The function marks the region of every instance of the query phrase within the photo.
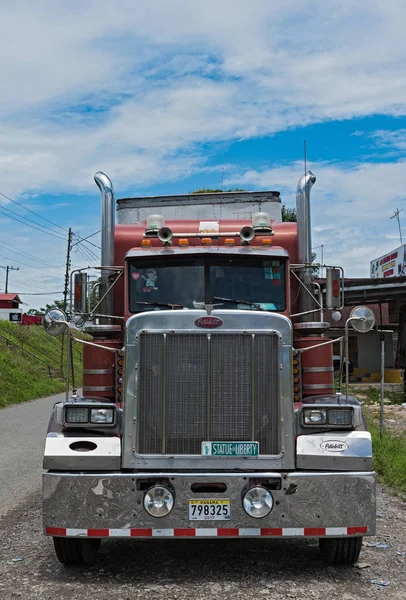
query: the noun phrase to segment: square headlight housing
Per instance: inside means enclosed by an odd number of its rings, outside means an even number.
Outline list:
[[[69,403],[64,406],[63,419],[63,425],[66,427],[112,427],[116,425],[117,419],[117,410],[115,404],[97,404],[89,402],[87,403]]]
[[[320,406],[313,405],[302,407],[302,426],[307,427],[324,427],[340,429],[348,429],[357,426],[360,422],[361,407],[355,406],[338,406],[340,405]]]

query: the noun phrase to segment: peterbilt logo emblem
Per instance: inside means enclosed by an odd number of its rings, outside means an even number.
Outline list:
[[[342,441],[336,440],[329,440],[322,442],[320,445],[321,449],[330,452],[341,452],[347,450],[349,447],[347,443]]]
[[[197,326],[203,328],[215,328],[219,327],[224,324],[223,323],[223,322],[220,318],[209,316],[205,317],[201,317],[195,320],[194,323]]]

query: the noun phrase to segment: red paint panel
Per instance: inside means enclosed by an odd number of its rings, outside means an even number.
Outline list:
[[[362,527],[348,527],[347,530],[347,534],[349,535],[362,534],[366,534],[368,531],[368,527],[366,526]]]
[[[321,536],[325,536],[326,534],[326,529],[324,528],[304,528],[304,536],[316,536],[314,537]]]
[[[66,536],[66,528],[46,527],[46,533],[47,535],[60,536]]]
[[[179,529],[174,529],[174,536],[185,537],[194,537],[195,535],[195,529],[181,528],[177,528]]]
[[[88,536],[91,537],[109,537],[109,529],[88,529]]]
[[[219,537],[224,536],[239,536],[239,529],[237,528],[220,528],[217,530],[217,534]]]
[[[282,528],[261,528],[261,536],[282,536]]]
[[[130,536],[133,537],[151,537],[152,535],[152,529],[140,529],[134,528],[130,530]]]

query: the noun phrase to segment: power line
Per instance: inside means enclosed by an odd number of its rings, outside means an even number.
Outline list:
[[[48,292],[34,293],[18,292],[19,295],[34,296],[52,295],[56,295],[63,294],[63,291],[58,291],[54,292]]]
[[[99,262],[100,262],[100,257],[94,253],[91,249],[85,247],[81,247],[79,246],[75,249],[82,253],[84,252],[89,256],[93,257],[93,259]]]
[[[99,230],[94,233],[90,235],[85,238],[81,238],[78,233],[74,233],[74,236],[78,238],[80,240],[71,246],[73,246],[81,242],[85,242],[101,250],[101,247],[93,243],[88,241],[88,238],[92,237],[97,234],[100,233],[101,230]]]
[[[77,249],[78,251],[82,256],[90,265],[91,266],[95,266],[94,261],[94,259],[87,254],[83,248],[78,247]]]
[[[40,262],[50,267],[51,268],[59,268],[60,265],[52,265],[46,261],[44,261],[44,260],[29,254],[25,252],[20,250],[12,245],[2,241],[1,240],[0,245],[7,247],[11,249],[16,253],[21,255],[27,257],[35,262]]]
[[[14,217],[4,213],[4,211],[10,212],[11,214],[15,215],[17,214],[12,211],[2,206],[1,208],[0,206],[0,213],[7,217],[12,219],[22,224],[30,227],[39,231],[44,234],[50,235],[57,238],[57,239],[64,240],[64,238],[58,234],[58,236],[54,233],[49,232],[53,230],[50,230],[48,232],[47,228],[41,229],[40,230],[41,225],[37,224],[38,226],[31,225],[28,223],[26,223],[15,216]],[[34,222],[26,218],[21,216],[21,219],[24,219],[32,223],[34,223]]]
[[[0,191],[0,196],[1,196],[23,208],[29,212],[40,218],[64,231],[64,232],[68,231],[66,229],[44,217],[30,209],[1,192]]]

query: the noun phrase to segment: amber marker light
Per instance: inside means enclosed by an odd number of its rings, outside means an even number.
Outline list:
[[[202,238],[202,245],[205,246],[210,246],[212,245],[212,241],[211,238]]]
[[[270,238],[263,238],[262,242],[262,246],[263,246],[267,247],[272,246],[272,239]]]
[[[187,239],[185,238],[180,238],[178,242],[179,247],[188,247],[189,243]]]
[[[225,238],[224,245],[230,247],[235,246],[235,242],[233,238]]]
[[[151,247],[151,240],[147,239],[143,239],[141,243],[141,247]]]

